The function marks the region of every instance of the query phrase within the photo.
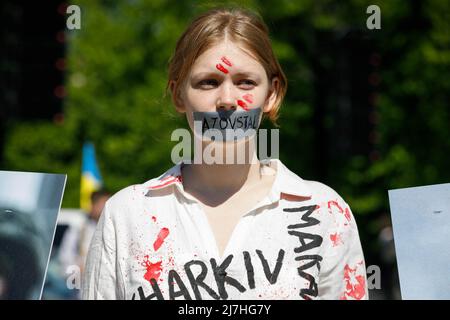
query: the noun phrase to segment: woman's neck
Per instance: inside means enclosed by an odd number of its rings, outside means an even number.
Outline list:
[[[223,202],[244,187],[252,185],[260,180],[261,176],[260,168],[261,164],[254,151],[251,156],[252,161],[249,161],[243,164],[207,164],[205,163],[184,165],[182,169],[183,183],[185,191],[198,198],[204,199],[213,197],[217,199],[217,195],[221,195]]]

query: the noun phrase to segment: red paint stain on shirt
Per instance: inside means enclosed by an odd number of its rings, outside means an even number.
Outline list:
[[[342,240],[340,234],[336,233],[332,234],[330,234],[330,238],[332,242],[333,247],[335,247],[339,245],[340,244],[342,244]]]
[[[226,74],[228,73],[228,70],[221,64],[216,64],[216,68],[220,71]]]
[[[347,263],[344,268],[345,292],[341,299],[346,301],[348,297],[358,300],[362,299],[365,295],[365,279],[363,275],[356,275],[357,271],[357,267],[353,268],[352,269]]]
[[[162,228],[159,233],[156,240],[155,241],[153,245],[154,250],[156,251],[160,248],[163,243],[165,238],[169,235],[169,229],[167,228]]]
[[[348,222],[350,222],[351,218],[350,210],[347,208],[345,208],[345,213],[344,215]]]
[[[333,205],[337,207],[340,213],[344,214],[345,217],[348,222],[350,222],[351,218],[351,214],[349,208],[347,207],[345,208],[345,212],[344,210],[339,204],[337,201],[328,201],[328,207],[330,215],[332,213],[331,206]],[[344,224],[347,225],[349,224]]]
[[[156,218],[157,217],[153,216],[150,218],[154,221],[152,222],[156,222]]]
[[[225,63],[227,65],[231,67],[232,65],[230,61],[224,56],[221,58],[221,61]]]
[[[158,182],[159,182],[158,184],[151,186],[150,186],[147,188],[153,190],[157,189],[162,188],[171,184],[176,183],[182,183],[182,176],[180,175],[178,176],[169,176],[159,180]]]
[[[147,255],[143,258],[145,259],[142,264],[146,268],[146,272],[143,278],[151,283],[150,280],[153,279],[158,280],[162,270],[161,266],[162,262],[160,261],[159,261],[155,263],[151,263],[149,260],[149,256]]]
[[[243,94],[243,99],[249,103],[253,103],[253,95],[251,94],[245,94],[244,96]]]
[[[246,111],[248,111],[248,108],[245,102],[241,100],[237,100],[237,104],[241,107]]]
[[[342,214],[344,211],[340,205],[339,205],[337,201],[328,201],[328,207],[330,211],[331,214],[331,206],[333,205],[337,207]]]

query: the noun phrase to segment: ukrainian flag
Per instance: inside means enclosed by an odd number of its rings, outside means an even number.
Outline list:
[[[91,208],[91,194],[96,191],[102,188],[103,184],[99,169],[97,165],[94,146],[91,142],[87,142],[83,145],[82,160],[82,166],[80,198],[80,207],[87,212],[90,212]]]

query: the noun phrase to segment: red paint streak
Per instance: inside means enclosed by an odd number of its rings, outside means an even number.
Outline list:
[[[162,262],[160,261],[155,263],[151,263],[149,260],[149,256],[147,255],[143,257],[145,259],[142,264],[146,268],[146,272],[143,278],[151,283],[150,280],[153,279],[158,280],[162,270],[161,266]]]
[[[351,218],[351,214],[349,208],[347,207],[345,208],[345,212],[344,210],[338,203],[337,201],[329,201],[328,204],[329,211],[330,215],[332,213],[331,209],[331,205],[333,205],[337,207],[339,209],[340,213],[344,214],[345,217],[348,222],[350,222]],[[349,224],[344,224],[347,225]]]
[[[153,222],[156,222],[156,217],[154,216],[150,217],[152,218]]]
[[[156,240],[155,241],[153,245],[154,250],[157,251],[163,243],[165,238],[169,235],[169,229],[167,228],[162,228],[159,233]]]
[[[243,94],[243,99],[245,100],[249,103],[253,103],[253,95],[251,94],[245,94],[244,96]]]
[[[230,61],[225,57],[222,57],[221,60],[223,62],[227,65],[231,67],[232,65]]]
[[[348,222],[349,221],[350,223],[351,217],[351,216],[349,208],[345,208],[345,213],[344,215]]]
[[[345,301],[349,297],[359,300],[365,296],[365,279],[363,275],[356,275],[357,267],[353,268],[355,269],[350,268],[347,263],[344,268],[344,279],[346,283],[346,290],[343,297],[340,299],[345,298]]]
[[[335,247],[339,245],[340,244],[342,244],[342,240],[340,234],[336,233],[332,234],[330,234],[330,238],[332,242],[333,247]]]
[[[160,180],[160,182],[166,181],[163,183],[161,183],[157,185],[148,187],[148,189],[158,189],[166,186],[176,182],[182,182],[182,177],[181,175],[179,176],[175,176],[177,177],[170,176]]]
[[[226,74],[228,73],[228,70],[221,64],[216,64],[216,68],[220,71]]]
[[[241,100],[237,100],[237,104],[241,107],[246,111],[247,111],[249,110],[245,102]]]
[[[328,207],[330,211],[331,214],[331,205],[333,205],[337,207],[342,214],[344,212],[342,208],[338,203],[337,201],[329,201],[328,203]]]

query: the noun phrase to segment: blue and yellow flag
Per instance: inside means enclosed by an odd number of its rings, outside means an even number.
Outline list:
[[[80,193],[80,207],[87,212],[90,212],[91,208],[91,194],[96,191],[102,188],[103,184],[99,169],[98,168],[95,153],[95,149],[93,143],[88,142],[83,145],[82,160],[81,188]]]

